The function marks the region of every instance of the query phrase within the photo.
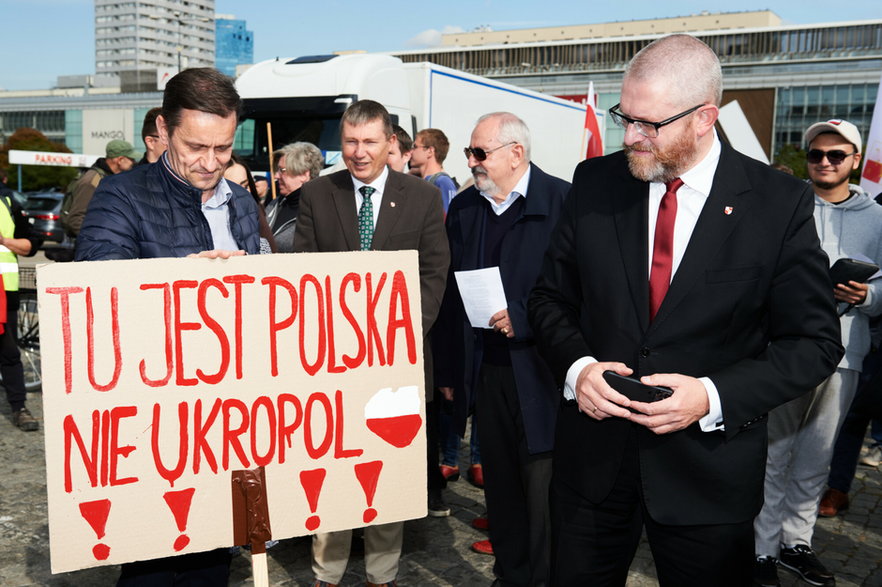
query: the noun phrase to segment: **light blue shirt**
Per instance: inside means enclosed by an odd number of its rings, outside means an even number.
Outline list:
[[[223,177],[216,187],[212,196],[205,202],[201,204],[201,210],[209,225],[211,231],[214,249],[235,251],[240,249],[234,238],[230,228],[229,213],[229,202],[232,196],[232,190]]]
[[[488,200],[494,213],[498,216],[502,215],[516,200],[519,196],[527,197],[527,189],[529,182],[531,169],[529,165],[525,172],[512,190],[500,204],[491,195],[479,190],[479,192],[484,198]]]

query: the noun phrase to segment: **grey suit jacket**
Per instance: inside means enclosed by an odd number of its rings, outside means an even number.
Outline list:
[[[417,250],[419,254],[420,287],[423,335],[425,339],[437,316],[444,293],[450,256],[440,192],[438,188],[420,179],[390,170],[384,191],[371,249],[388,251]],[[354,189],[349,170],[343,170],[305,183],[301,189],[300,209],[294,240],[294,252],[339,252],[360,250]],[[431,355],[426,344],[425,363],[427,373],[431,373]],[[432,384],[427,376],[427,395],[431,397]]]

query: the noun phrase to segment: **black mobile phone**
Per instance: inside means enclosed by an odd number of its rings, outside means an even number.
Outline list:
[[[875,264],[855,259],[845,258],[841,258],[834,263],[830,269],[829,272],[833,285],[840,284],[847,284],[851,281],[855,281],[861,283],[866,283],[870,277],[879,272],[879,267]]]
[[[607,370],[602,374],[605,381],[615,390],[629,398],[630,400],[648,403],[659,401],[671,396],[674,392],[671,388],[660,386],[655,386],[647,385],[634,378],[621,375],[611,370]]]

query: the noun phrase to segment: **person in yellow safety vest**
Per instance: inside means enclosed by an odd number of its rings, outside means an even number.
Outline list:
[[[0,271],[6,296],[6,323],[0,338],[0,374],[11,407],[13,422],[20,429],[26,431],[37,431],[40,425],[27,408],[23,366],[17,342],[17,313],[19,305],[19,285],[18,256],[33,256],[43,243],[42,239],[32,228],[18,203],[13,196],[11,190],[0,190]]]

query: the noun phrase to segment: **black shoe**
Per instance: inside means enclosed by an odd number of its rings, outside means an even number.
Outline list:
[[[760,587],[780,587],[780,581],[777,572],[777,559],[767,556],[761,556],[756,558],[754,566],[753,577],[753,584]]]
[[[815,553],[808,545],[797,545],[792,548],[782,547],[780,551],[780,565],[786,569],[798,575],[803,580],[812,585],[827,587],[835,586],[835,576],[827,570],[818,559]]]
[[[21,408],[21,409],[13,413],[13,422],[18,428],[24,431],[35,431],[39,429],[39,423],[31,414],[27,408]]]
[[[451,510],[443,500],[440,489],[429,490],[428,497],[428,515],[431,517],[445,517],[450,516]]]

